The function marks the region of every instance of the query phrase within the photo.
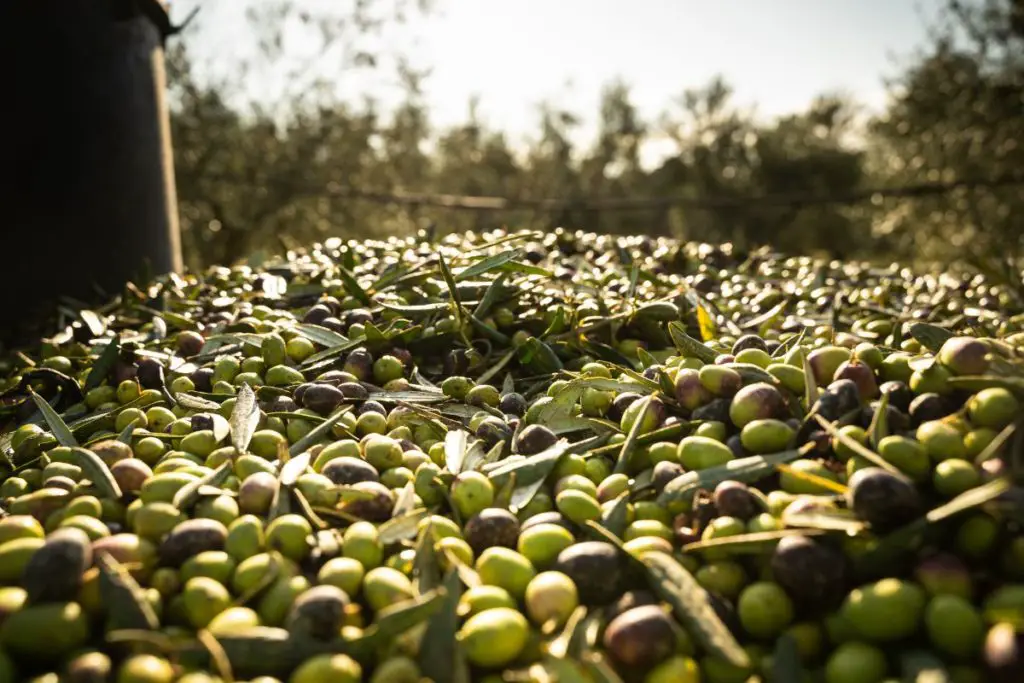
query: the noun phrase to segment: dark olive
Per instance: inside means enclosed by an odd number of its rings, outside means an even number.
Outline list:
[[[317,413],[317,414],[325,416],[330,414],[341,404],[345,397],[341,390],[329,384],[316,383],[306,389],[300,400],[304,407]]]
[[[590,605],[604,605],[610,603],[620,595],[624,574],[623,562],[618,549],[610,543],[599,541],[587,541],[571,545],[558,555],[554,569],[560,571],[570,577],[577,587],[581,604]]]
[[[189,376],[194,386],[196,391],[203,392],[210,392],[212,389],[212,384],[213,368],[209,367],[204,367],[194,370]]]
[[[731,353],[735,355],[746,349],[756,349],[768,352],[768,348],[766,343],[760,336],[753,334],[748,334],[740,337],[732,346]]]
[[[616,600],[605,608],[605,619],[610,622],[623,613],[636,607],[659,604],[657,597],[648,590],[631,590],[625,592]]]
[[[331,309],[325,305],[318,303],[307,310],[302,319],[304,323],[320,325],[324,320],[332,315]]]
[[[634,402],[642,398],[639,393],[631,392],[622,392],[616,396],[611,405],[606,412],[606,416],[608,420],[618,423],[626,409]]]
[[[652,482],[656,490],[660,492],[669,482],[685,473],[684,469],[680,464],[666,460],[657,463],[653,469],[652,476]]]
[[[911,481],[904,477],[876,467],[869,467],[857,471],[850,478],[848,482],[847,503],[859,519],[866,521],[879,531],[886,531],[900,526],[911,521],[921,513],[922,501],[919,493]]]
[[[879,388],[880,394],[888,396],[889,405],[905,413],[909,411],[911,403],[914,398],[914,394],[904,382],[898,381],[889,381],[882,384]]]
[[[739,518],[737,519],[747,520],[764,511],[763,507],[756,497],[744,483],[727,479],[716,486],[713,496],[715,507],[720,515]]]
[[[390,519],[394,501],[391,491],[385,485],[371,481],[364,481],[353,484],[352,488],[358,491],[359,495],[348,501],[342,497],[341,511],[347,514],[356,516],[362,520],[378,523],[382,523]],[[365,497],[367,493],[373,494],[372,498]]]
[[[774,579],[802,608],[822,612],[838,605],[846,594],[848,569],[846,559],[842,552],[826,544],[805,536],[787,536],[780,540],[772,554],[770,565]]]
[[[159,552],[161,563],[168,566],[178,567],[188,559],[202,552],[216,550],[222,550],[227,536],[227,529],[218,521],[207,518],[197,518],[183,521],[171,530],[160,543]]]
[[[372,371],[373,359],[370,353],[366,349],[359,347],[351,351],[347,357],[343,367],[344,371],[352,375],[361,381],[368,381],[372,376]]]
[[[180,355],[185,358],[189,358],[199,354],[205,343],[205,339],[200,333],[190,330],[184,330],[177,337],[177,348]]]
[[[367,412],[376,412],[387,417],[388,411],[380,402],[373,400],[367,400],[361,405],[357,411],[357,416]]]
[[[922,423],[940,419],[953,413],[956,409],[950,400],[936,393],[924,393],[919,395],[910,403],[909,410],[912,426],[918,426]]]
[[[322,468],[321,473],[337,485],[349,485],[368,481],[375,482],[379,481],[379,474],[374,467],[362,459],[350,456],[341,456],[327,462]]]
[[[353,399],[358,400],[368,398],[369,392],[363,385],[357,382],[343,382],[338,385],[338,388],[346,399]]]
[[[511,392],[501,396],[498,406],[498,408],[502,413],[507,414],[515,415],[520,417],[524,415],[527,407],[527,403],[523,395],[515,392]]]
[[[520,532],[520,525],[517,517],[507,510],[500,508],[486,508],[466,521],[463,531],[463,537],[477,556],[487,548],[497,546],[515,549]]]
[[[572,524],[562,516],[560,512],[552,510],[547,512],[539,513],[531,516],[521,524],[520,532],[539,524],[554,524],[562,527],[571,532],[573,528]]]
[[[676,643],[675,627],[667,612],[658,605],[645,605],[625,611],[610,622],[605,630],[603,637],[603,645],[615,661],[625,667],[647,670],[670,656],[675,649]]]
[[[348,595],[338,587],[331,585],[318,585],[307,590],[297,597],[289,610],[285,625],[289,632],[297,636],[304,636],[319,640],[332,640],[337,638],[343,625],[349,600]]]
[[[136,376],[141,387],[145,389],[158,389],[164,385],[164,370],[163,366],[159,361],[152,358],[143,358],[138,361],[137,367]],[[197,384],[196,388],[202,391]]]
[[[541,452],[554,445],[558,441],[558,437],[546,426],[537,424],[533,424],[526,427],[520,432],[516,440],[516,449],[519,454],[526,455],[533,455]]]
[[[197,413],[190,418],[191,430],[194,432],[204,430],[213,430],[215,425],[213,416],[208,413]]]

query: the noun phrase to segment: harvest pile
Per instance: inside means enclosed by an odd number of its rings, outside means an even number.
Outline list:
[[[904,680],[1024,681],[1024,515],[1022,418],[1024,321],[1013,293],[970,273],[937,275],[694,244],[557,231],[350,243],[335,240],[256,268],[238,266],[131,286],[103,309],[62,309],[56,336],[3,359],[0,518],[0,681],[152,683],[226,681],[437,683],[559,682],[728,683],[747,681],[856,683]]]

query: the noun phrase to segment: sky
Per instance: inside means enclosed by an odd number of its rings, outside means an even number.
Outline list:
[[[580,139],[592,138],[601,88],[618,77],[631,85],[633,98],[642,116],[655,120],[686,88],[699,87],[719,73],[734,87],[736,100],[767,118],[802,109],[821,92],[850,95],[870,110],[881,108],[885,100],[883,77],[895,73],[900,62],[925,40],[927,18],[934,16],[942,0],[581,0],[435,0],[435,12],[387,35],[390,48],[409,56],[413,64],[432,67],[423,90],[433,123],[442,127],[466,121],[470,97],[479,97],[478,115],[490,126],[506,131],[512,140],[522,139],[537,130],[539,104],[546,100],[583,115]],[[230,44],[234,55],[241,54],[253,38],[245,33],[240,0],[202,0],[199,21],[210,55]],[[347,80],[338,87],[350,100],[372,95],[386,104],[397,95],[394,81],[382,76]],[[197,0],[171,0],[172,17],[180,18]],[[328,0],[296,0],[297,4],[321,5]],[[657,144],[652,144],[647,156],[658,156]]]

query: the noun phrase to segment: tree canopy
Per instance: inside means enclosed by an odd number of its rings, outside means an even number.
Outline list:
[[[865,123],[857,118],[858,103],[824,93],[805,109],[766,122],[735,104],[731,87],[721,78],[687,89],[655,120],[642,119],[627,82],[608,83],[600,101],[598,134],[592,144],[581,147],[572,140],[581,114],[546,105],[538,111],[537,134],[525,149],[482,122],[469,102],[465,123],[444,130],[432,124],[420,90],[425,73],[367,40],[391,24],[429,10],[429,5],[389,4],[388,12],[370,15],[371,3],[355,2],[346,10],[315,11],[286,2],[273,3],[247,17],[259,37],[260,50],[238,66],[245,77],[279,65],[285,31],[306,31],[316,48],[308,59],[293,61],[278,82],[302,85],[298,90],[286,86],[273,102],[240,99],[230,80],[202,77],[187,34],[171,48],[172,126],[184,246],[190,265],[226,262],[338,235],[355,238],[410,232],[429,225],[442,232],[499,227],[569,227],[616,233],[666,234],[706,241],[730,241],[742,249],[765,245],[792,253],[829,253],[835,256],[950,260],[968,258],[997,270],[1024,247],[1024,178],[1013,176],[1024,168],[1024,6],[1021,0],[982,0],[968,4],[948,0],[926,43],[890,76],[888,107]],[[335,77],[359,70],[388,69],[404,92],[400,105],[387,111],[375,102],[342,100],[311,64],[330,53]],[[409,192],[566,200],[559,210],[514,207],[501,211],[458,211],[409,202],[387,202],[388,195]],[[870,188],[938,184],[973,183],[973,187],[908,197],[839,201]],[[594,210],[588,201],[677,197],[683,206],[655,204],[626,211]],[[654,138],[672,140],[672,154],[652,169],[641,164],[641,148]],[[803,202],[757,201],[762,196],[806,198]],[[695,206],[702,200],[713,200],[714,207]]]

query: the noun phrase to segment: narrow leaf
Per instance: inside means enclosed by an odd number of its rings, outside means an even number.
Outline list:
[[[232,460],[227,460],[215,469],[202,477],[191,481],[177,491],[172,502],[175,507],[183,511],[188,510],[199,498],[201,489],[206,486],[220,486],[232,474],[233,464]]]
[[[544,481],[567,451],[569,444],[568,440],[562,439],[555,444],[541,452],[516,462],[501,466],[490,472],[488,476],[496,486],[500,488],[505,478],[514,474],[516,478],[516,487],[511,496],[510,508],[514,513],[530,502],[542,485]]]
[[[411,510],[400,515],[393,517],[379,526],[378,530],[381,544],[388,545],[415,538],[421,521],[430,515],[426,509],[420,508]]]
[[[702,304],[698,304],[697,309],[697,315],[698,325],[703,341],[705,342],[713,340],[717,335],[717,327],[712,317]]]
[[[342,406],[324,421],[309,432],[289,448],[289,454],[293,457],[302,453],[330,432],[330,431],[341,419],[346,414],[351,410],[351,406]]]
[[[71,447],[76,464],[82,469],[84,478],[89,480],[106,497],[117,499],[121,498],[122,493],[107,464],[90,450],[78,447]]]
[[[250,441],[257,428],[260,417],[260,413],[256,395],[248,384],[244,383],[238,393],[229,421],[231,440],[237,454],[242,454],[246,452]]]
[[[220,404],[192,394],[182,392],[175,395],[175,399],[178,404],[187,409],[202,411],[216,411],[220,409]]]
[[[294,328],[299,334],[313,342],[328,348],[333,348],[343,346],[349,343],[349,339],[338,333],[322,326],[305,323],[294,325]]]
[[[889,393],[884,393],[881,397],[878,403],[869,428],[870,442],[873,448],[878,449],[880,443],[888,434],[888,419]]]
[[[108,342],[87,375],[84,387],[86,391],[97,387],[101,385],[118,359],[120,352],[120,343],[118,339],[114,338]]]
[[[667,484],[657,500],[660,505],[667,505],[681,503],[688,506],[697,490],[702,489],[711,490],[721,482],[727,480],[735,480],[745,483],[752,483],[771,475],[776,469],[777,465],[791,462],[805,456],[814,449],[814,444],[807,444],[799,449],[791,450],[765,456],[753,456],[737,459],[717,467],[687,472],[672,480]]]
[[[459,474],[462,470],[468,447],[468,443],[469,433],[463,430],[450,430],[445,436],[444,444],[445,462],[446,469],[453,474]]]
[[[470,679],[469,669],[460,645],[455,637],[460,625],[457,609],[462,593],[462,585],[457,572],[453,570],[445,578],[443,585],[446,593],[437,613],[428,625],[419,647],[419,663],[422,674],[436,683],[468,683]]]
[[[937,353],[948,339],[954,337],[953,333],[946,329],[927,323],[920,322],[912,324],[909,331],[911,336],[921,344],[925,348],[933,353]]]
[[[648,551],[636,557],[644,567],[652,590],[671,606],[677,618],[705,651],[726,661],[739,668],[750,667],[749,657],[712,607],[708,593],[681,564],[669,555],[659,551]]]
[[[652,394],[641,399],[644,403],[626,438],[618,455],[614,468],[614,473],[625,473],[629,468],[629,460],[637,445],[636,441],[640,434],[652,405],[656,395]]]
[[[337,273],[344,286],[346,293],[352,296],[365,306],[372,307],[374,302],[367,292],[359,284],[352,272],[345,268],[338,268]]]
[[[814,419],[833,437],[837,439],[846,447],[853,451],[857,455],[877,466],[886,470],[893,474],[905,478],[901,471],[883,458],[844,433],[819,415],[814,415]]]
[[[456,282],[468,279],[486,273],[520,257],[523,252],[519,249],[513,249],[482,259],[463,269],[453,277]]]
[[[673,321],[668,324],[668,329],[672,342],[683,357],[694,357],[706,363],[712,363],[718,355],[715,351],[705,345],[701,342],[688,335],[683,324],[677,321]]]
[[[30,395],[46,422],[53,436],[61,446],[71,447],[75,447],[79,445],[68,426],[61,417],[46,400],[30,388]]]

